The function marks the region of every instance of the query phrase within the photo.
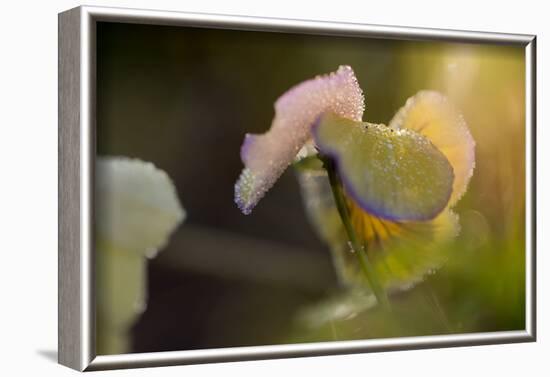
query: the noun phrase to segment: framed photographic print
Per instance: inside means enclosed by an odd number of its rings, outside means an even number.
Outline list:
[[[213,15],[94,7],[80,7],[59,14],[59,362],[78,371],[270,358],[535,341],[535,36]]]

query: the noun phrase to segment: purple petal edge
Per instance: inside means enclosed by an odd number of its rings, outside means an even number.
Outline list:
[[[241,146],[240,153],[241,161],[246,161],[248,153],[250,147],[253,143],[255,136],[256,135],[248,133],[244,135],[244,140]]]

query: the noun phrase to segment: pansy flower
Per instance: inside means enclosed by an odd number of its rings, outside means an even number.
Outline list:
[[[364,97],[351,67],[342,66],[335,72],[306,81],[292,88],[280,97],[275,104],[275,116],[270,130],[262,135],[246,135],[241,151],[241,158],[245,167],[235,186],[235,201],[244,214],[248,214],[287,168],[297,159],[302,172],[300,178],[308,212],[323,238],[335,249],[335,260],[345,282],[353,283],[364,280],[362,276],[372,274],[376,281],[369,280],[369,286],[375,290],[374,283],[384,290],[408,284],[439,264],[431,251],[442,241],[452,238],[458,231],[458,221],[451,209],[465,192],[473,171],[475,160],[474,141],[462,116],[443,95],[432,91],[421,91],[409,99],[388,125],[363,122]],[[359,264],[348,261],[353,258],[346,241],[351,242],[351,251],[365,255],[360,259],[364,274],[357,274]]]

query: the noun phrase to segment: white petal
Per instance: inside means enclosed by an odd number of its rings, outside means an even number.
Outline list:
[[[185,213],[178,199],[175,187],[167,174],[150,163],[135,159],[120,157],[99,157],[96,163],[96,232],[98,240],[118,250],[123,250],[137,253],[146,256],[154,256],[158,250],[164,246],[169,236],[184,218]]]

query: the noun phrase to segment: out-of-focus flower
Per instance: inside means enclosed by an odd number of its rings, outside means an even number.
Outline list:
[[[120,353],[128,350],[128,331],[138,317],[146,307],[147,283],[146,267],[148,258],[153,258],[167,243],[170,235],[185,218],[185,213],[178,199],[174,185],[166,173],[148,162],[122,157],[98,157],[96,167],[96,218],[95,229],[96,233],[97,309],[97,316],[101,331],[98,335],[99,353]]]

